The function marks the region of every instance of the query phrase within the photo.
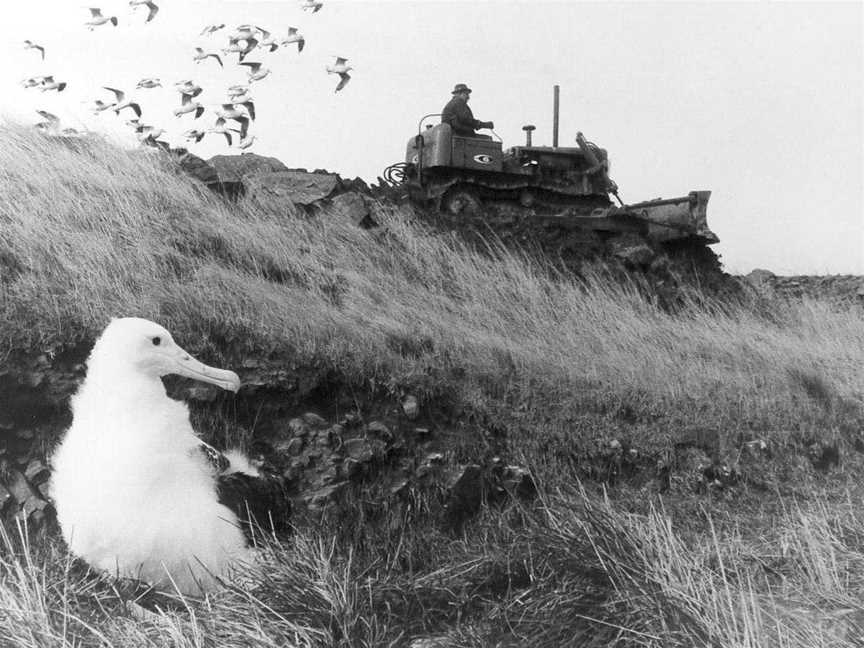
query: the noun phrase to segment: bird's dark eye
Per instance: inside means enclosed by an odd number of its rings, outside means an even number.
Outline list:
[[[156,346],[160,345],[162,340],[161,339],[159,336],[156,336],[151,339],[153,345]]]

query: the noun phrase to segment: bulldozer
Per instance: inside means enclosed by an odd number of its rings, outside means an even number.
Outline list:
[[[691,191],[685,196],[626,204],[619,198],[618,187],[609,175],[610,165],[607,151],[591,142],[580,132],[576,136],[576,146],[558,146],[559,88],[556,84],[554,91],[552,146],[536,146],[532,144],[533,124],[522,126],[526,136],[525,145],[504,149],[502,141],[485,135],[470,137],[456,136],[446,122],[435,125],[426,122],[441,113],[426,114],[418,121],[418,133],[407,141],[405,160],[384,169],[383,178],[389,185],[403,188],[414,203],[433,204],[442,212],[454,216],[475,216],[491,206],[505,203],[515,206],[521,217],[562,228],[586,230],[605,238],[626,233],[635,233],[656,244],[686,240],[703,246],[719,242],[718,238],[707,226],[706,213],[711,191]]]

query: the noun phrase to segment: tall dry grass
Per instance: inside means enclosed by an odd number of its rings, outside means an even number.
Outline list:
[[[381,206],[375,213],[382,227],[368,232],[324,214],[314,219],[289,218],[261,211],[251,204],[228,205],[191,181],[161,155],[123,150],[94,138],[77,151],[20,127],[0,131],[0,256],[3,260],[0,354],[22,349],[49,351],[82,337],[93,337],[111,316],[138,315],[163,321],[186,345],[224,352],[227,340],[242,353],[280,353],[301,363],[317,361],[356,377],[415,382],[432,392],[446,381],[446,370],[457,368],[471,377],[500,372],[503,358],[522,376],[561,386],[597,385],[606,392],[640,394],[656,403],[708,402],[747,416],[794,407],[800,392],[789,372],[816,374],[840,397],[856,399],[861,392],[864,331],[859,310],[836,311],[818,302],[775,306],[783,311],[771,319],[746,308],[712,308],[710,302],[673,315],[656,308],[635,289],[596,275],[585,281],[572,281],[502,248],[491,254],[475,253],[453,236],[429,233],[406,211]]]
[[[428,231],[409,210],[380,205],[374,211],[380,227],[366,232],[324,210],[314,218],[289,218],[264,211],[251,202],[225,203],[188,178],[163,156],[121,149],[95,138],[78,149],[13,125],[0,131],[0,359],[13,362],[18,354],[54,353],[94,338],[111,316],[137,315],[161,321],[190,352],[230,364],[251,356],[289,365],[326,367],[346,382],[374,389],[411,390],[427,402],[445,396],[507,425],[550,496],[539,509],[486,512],[457,538],[442,536],[420,516],[392,525],[395,530],[363,552],[333,541],[333,529],[302,528],[286,546],[265,544],[258,579],[203,602],[190,601],[160,615],[135,617],[109,580],[79,570],[56,544],[32,546],[7,534],[0,558],[0,645],[41,646],[336,646],[402,646],[418,635],[445,635],[451,645],[804,646],[859,645],[861,541],[855,491],[820,508],[806,502],[749,524],[746,510],[722,519],[667,512],[645,494],[618,501],[567,490],[573,475],[546,463],[549,438],[569,451],[585,439],[628,432],[639,447],[672,448],[689,426],[709,427],[730,448],[741,437],[766,439],[781,446],[795,437],[833,442],[860,431],[864,326],[859,308],[839,309],[817,301],[752,306],[698,300],[674,315],[657,307],[635,286],[612,281],[601,270],[580,279],[498,246],[479,253],[451,235]],[[856,464],[845,473],[851,485]]]

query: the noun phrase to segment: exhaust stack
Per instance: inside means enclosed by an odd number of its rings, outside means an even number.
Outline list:
[[[526,125],[522,127],[522,130],[526,132],[526,147],[532,147],[532,132],[537,128],[533,125]]]
[[[552,146],[557,149],[558,146],[559,120],[559,86],[554,84],[553,116],[553,133]]]

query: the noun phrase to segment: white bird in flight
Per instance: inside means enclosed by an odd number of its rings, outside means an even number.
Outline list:
[[[55,90],[58,92],[62,92],[66,88],[67,84],[66,82],[60,82],[54,80],[53,76],[49,75],[50,76],[44,76],[42,81],[40,85],[38,86],[41,91],[46,91]]]
[[[230,132],[237,132],[233,129],[228,128],[226,120],[220,116],[216,121],[213,128],[207,130],[206,133],[215,133],[222,134],[225,136],[229,146],[231,146],[233,142]]]
[[[103,88],[112,92],[116,98],[114,109],[115,114],[119,114],[122,109],[131,108],[135,113],[140,119],[141,113],[140,105],[134,101],[125,99],[125,94],[123,91],[109,87],[103,87]]]
[[[241,62],[240,65],[249,67],[249,78],[250,82],[261,80],[265,78],[272,71],[267,68],[262,68],[262,64],[259,62]]]
[[[174,115],[178,117],[184,114],[195,112],[195,119],[199,118],[204,113],[205,109],[200,103],[192,100],[192,96],[188,94],[182,94],[181,103],[181,107],[174,110]]]
[[[45,121],[35,124],[35,128],[48,135],[54,135],[58,134],[60,121],[59,117],[45,110],[38,110],[36,111]]]
[[[101,100],[97,99],[93,103],[91,107],[92,114],[98,114],[107,110],[114,107],[117,103],[106,103]]]
[[[300,34],[297,27],[289,27],[287,37],[283,39],[281,44],[284,46],[288,45],[292,43],[297,43],[298,49],[298,53],[302,51],[305,45],[305,39],[301,33]]]
[[[201,47],[195,47],[195,53],[193,59],[198,63],[205,60],[209,57],[214,57],[221,67],[224,67],[221,59],[218,54],[212,53],[206,53]]]
[[[339,92],[350,81],[351,77],[348,73],[348,71],[354,69],[347,65],[347,59],[342,57],[337,56],[334,65],[326,65],[327,72],[333,74],[339,74],[341,79],[334,92]]]
[[[255,135],[248,135],[241,138],[236,147],[241,150],[245,150],[251,147],[255,140]]]
[[[224,23],[216,25],[208,25],[201,31],[200,35],[208,35],[208,36],[225,27]]]
[[[323,2],[319,0],[305,0],[301,7],[304,11],[305,10],[311,9],[313,14],[320,10],[323,5]]]
[[[161,82],[159,78],[143,78],[137,83],[136,89],[150,89],[158,87],[162,87]]]
[[[106,17],[101,14],[101,9],[97,8],[90,8],[91,16],[91,20],[86,22],[85,24],[92,32],[95,27],[103,25],[109,22],[116,27],[118,23],[117,16]]]
[[[136,9],[140,6],[144,6],[148,7],[149,11],[145,23],[151,21],[159,11],[159,7],[151,0],[130,0],[129,5]]]
[[[239,60],[242,62],[246,55],[248,54],[257,47],[258,41],[254,38],[233,38],[229,39],[229,47],[221,49],[224,54],[235,53],[239,53]]]
[[[249,85],[233,85],[228,88],[226,92],[229,97],[233,99],[242,97],[248,94],[249,90]]]
[[[43,46],[37,44],[30,40],[25,40],[24,43],[25,49],[35,49],[40,51],[42,60],[46,59],[45,58],[45,50]]]
[[[258,46],[263,49],[268,49],[271,53],[279,48],[279,42],[273,38],[270,32],[259,27],[258,29],[261,37],[258,43]]]
[[[191,129],[184,132],[183,135],[184,138],[190,141],[194,140],[197,143],[201,141],[207,132],[194,129]]]
[[[193,98],[199,95],[202,91],[202,87],[191,80],[182,80],[174,84],[176,89],[183,94],[191,95]]]
[[[37,87],[44,83],[48,77],[44,76],[37,76],[28,78],[21,81],[21,85],[25,88]]]
[[[88,357],[86,378],[72,399],[73,421],[53,457],[52,493],[62,534],[71,551],[94,567],[122,577],[143,580],[163,590],[177,590],[190,596],[219,587],[216,577],[225,576],[251,558],[235,513],[217,500],[216,473],[199,448],[200,441],[190,423],[187,405],[169,398],[160,377],[175,373],[237,392],[241,382],[234,372],[207,366],[179,347],[165,327],[141,318],[112,319],[97,341]]]
[[[255,120],[254,102],[247,100],[242,102],[222,103],[220,109],[216,111],[217,116],[224,119],[236,120],[242,123],[247,122],[251,119]],[[247,110],[246,114],[237,108],[238,105],[243,106]]]

